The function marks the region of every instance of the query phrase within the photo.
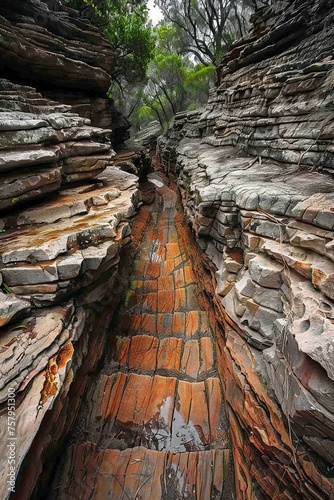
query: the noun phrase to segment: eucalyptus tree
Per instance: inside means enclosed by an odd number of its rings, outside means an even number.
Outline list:
[[[156,0],[155,4],[160,8],[166,21],[175,27],[180,46],[182,51],[193,54],[197,61],[205,65],[211,64],[217,66],[220,62],[223,53],[226,52],[234,40],[243,36],[247,33],[249,16],[259,4],[263,4],[263,2],[252,0]]]
[[[207,101],[209,88],[213,80],[214,66],[207,66],[200,63],[195,63],[192,59],[180,53],[175,26],[160,25],[156,30],[157,39],[156,43],[155,56],[148,66],[147,81],[141,93],[142,106],[139,107],[134,116],[135,120],[142,124],[157,118],[162,127],[166,127],[177,112],[188,109],[194,109]]]

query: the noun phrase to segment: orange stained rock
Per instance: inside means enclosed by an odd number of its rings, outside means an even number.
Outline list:
[[[174,224],[174,209],[168,208],[146,217],[152,225],[149,230],[143,231],[143,238],[129,287],[128,302],[121,310],[120,336],[115,337],[115,349],[106,369],[120,371],[111,375],[104,373],[99,376],[84,418],[87,429],[92,429],[89,436],[99,441],[99,446],[89,442],[69,447],[57,500],[87,499],[138,500],[153,500],[191,498],[195,500],[211,500],[215,498],[227,498],[224,481],[229,475],[230,461],[226,429],[222,424],[222,396],[220,382],[216,376],[213,344],[208,316],[199,307],[196,281]],[[165,187],[159,191],[167,207],[176,195]]]
[[[41,391],[41,401],[43,405],[51,397],[58,393],[57,392],[58,388],[58,383],[56,377],[58,371],[58,367],[55,363],[55,359],[51,359],[49,362],[47,367],[45,371],[45,379],[43,387]]]
[[[152,293],[143,294],[142,299],[143,306],[145,309],[146,310],[150,312],[157,312],[157,294],[152,292]]]
[[[155,314],[143,313],[141,316],[141,328],[143,332],[153,335],[157,332],[157,315]]]
[[[161,244],[161,242],[158,246],[157,251],[156,249],[156,254],[162,261],[166,260],[167,252],[167,250],[165,244]]]
[[[143,375],[131,374],[128,378],[126,386],[119,408],[117,415],[117,423],[122,427],[129,430],[131,429],[135,434],[138,425],[140,427],[155,419],[157,427],[164,426],[170,427],[173,413],[173,404],[165,405],[166,401],[174,401],[176,386],[176,378],[172,377],[165,377],[157,375],[153,377]]]
[[[184,258],[181,256],[178,257],[174,259],[174,264],[175,268],[176,268],[182,264],[184,263]]]
[[[160,313],[158,314],[157,323],[157,334],[161,335],[162,336],[171,335],[172,333],[172,315],[168,313]]]
[[[174,271],[175,288],[185,287],[184,271],[183,268],[179,269]]]
[[[154,278],[158,278],[158,277],[160,274],[160,262],[148,262],[144,271],[144,276],[151,279]]]
[[[141,323],[141,316],[139,315],[133,315],[132,317],[131,315],[130,327],[129,325],[129,330],[132,331],[136,332],[140,327]]]
[[[159,291],[166,290],[170,291],[174,291],[174,281],[173,276],[162,276],[158,278],[158,287]]]
[[[115,351],[116,351],[114,355],[120,366],[124,366],[127,362],[128,354],[130,343],[130,339],[126,337],[122,337],[118,336],[116,339],[116,346]]]
[[[206,396],[208,404],[209,423],[210,429],[210,433],[211,439],[217,439],[221,434],[219,427],[220,418],[221,414],[222,394],[219,379],[217,378],[209,378],[204,381],[205,386]]]
[[[99,496],[106,498],[112,494],[113,497],[121,499],[126,498],[125,494],[126,494],[126,474],[129,463],[133,461],[131,452],[126,454],[118,450],[106,450],[102,453],[100,466],[97,472],[99,475],[97,481],[98,488],[95,489]],[[110,464],[113,464],[112,475],[110,475],[111,470]],[[99,489],[101,484],[101,490]]]
[[[189,341],[185,342],[183,355],[182,358],[180,370],[185,373],[189,376],[196,379],[197,378],[200,366],[199,349],[199,343],[196,339],[195,341]]]
[[[175,290],[175,297],[174,310],[177,311],[185,309],[186,305],[186,292],[184,288],[179,288]]]
[[[161,340],[159,346],[157,362],[157,369],[165,369],[178,371],[180,368],[182,347],[183,343],[181,339],[175,338],[167,338]]]
[[[69,342],[62,347],[59,352],[56,359],[56,364],[58,365],[58,369],[65,367],[67,363],[72,357],[74,351],[73,344]]]
[[[134,368],[144,370],[155,370],[157,363],[158,340],[154,337],[146,335],[141,335],[132,338],[130,347],[129,352],[129,359],[128,366],[130,369]]]
[[[172,312],[174,307],[174,293],[173,291],[161,290],[163,291],[158,291],[158,312]]]
[[[144,423],[148,422],[155,417],[162,417],[164,423],[169,428],[171,427],[173,412],[173,404],[165,405],[165,401],[174,401],[174,395],[175,397],[177,379],[173,377],[163,377],[156,375],[153,379],[152,389],[149,402],[144,418]]]
[[[162,498],[162,490],[163,478],[165,474],[166,453],[148,450],[146,457],[146,460],[150,460],[151,465],[152,464],[153,471],[151,475],[146,466],[144,470],[146,474],[145,483],[141,490],[143,499],[146,498],[150,499],[157,498]]]
[[[214,368],[214,358],[213,345],[212,341],[210,337],[204,337],[199,340],[200,346],[200,358],[201,358],[199,371],[199,375],[200,375]]]
[[[186,314],[182,312],[175,312],[173,315],[173,324],[172,329],[174,334],[184,334],[185,330],[185,324]]]
[[[104,418],[109,418],[114,419],[117,413],[118,408],[121,400],[127,379],[126,374],[122,373],[117,373],[110,376],[103,375],[100,380],[99,395],[96,404],[96,413],[97,417],[99,414]]]
[[[183,422],[187,424],[191,423],[192,432],[184,437],[189,440],[184,444],[189,446],[188,447],[196,449],[201,445],[205,445],[210,442],[210,431],[208,409],[204,382],[189,382],[180,380],[178,385],[177,398],[178,403],[177,408]]]
[[[167,465],[167,471],[180,471],[180,476],[185,479],[182,483],[181,481],[177,485],[175,493],[182,495],[181,498],[186,498],[193,495],[196,490],[196,462],[198,458],[198,454],[193,452],[194,453],[187,453],[172,455],[169,458]]]
[[[175,267],[174,259],[168,259],[161,263],[161,275],[166,276],[170,274],[174,271]]]
[[[73,445],[68,449],[65,464],[63,471],[64,476],[67,480],[62,487],[61,497],[67,500],[74,498],[79,498],[83,500],[87,500],[91,497],[91,493],[94,489],[96,482],[96,474],[100,466],[102,456],[96,444],[88,442],[90,443],[79,444]]]
[[[58,499],[71,500],[78,498],[82,500],[95,500],[111,498],[117,500],[135,499],[148,500],[157,500],[163,498],[184,498],[191,497],[197,500],[210,500],[212,491],[222,494],[229,464],[229,450],[213,450],[197,452],[170,454],[140,447],[122,450],[107,449],[102,452],[95,443],[87,443],[71,445],[66,455],[64,474],[65,480],[59,485]]]
[[[195,275],[194,274],[190,266],[191,265],[185,265],[184,270],[185,280],[186,284],[195,283],[196,281]]]
[[[143,230],[145,230],[149,221],[151,218],[151,214],[146,208],[142,206],[139,213],[137,218],[133,221],[132,226],[132,233],[137,232],[135,231],[139,232],[139,235],[142,234]]]
[[[43,405],[51,397],[57,394],[59,387],[59,377],[57,377],[58,371],[66,366],[66,364],[71,360],[74,351],[73,344],[70,342],[61,347],[58,354],[54,357],[50,359],[47,366],[45,370],[45,379],[43,387],[41,391],[41,401]]]
[[[178,243],[166,243],[167,255],[167,259],[174,259],[180,256],[180,248]]]
[[[220,467],[220,463],[224,463],[224,457],[222,451],[226,450],[211,450],[213,451],[195,452],[175,454],[170,454],[166,466],[167,472],[174,471],[175,475],[178,479],[175,483],[174,488],[171,484],[169,490],[170,498],[196,498],[196,500],[210,500],[214,491],[218,494],[222,492],[224,480],[223,471],[223,467]]]
[[[199,311],[188,311],[187,313],[186,311],[185,324],[185,333],[188,338],[190,338],[200,331],[200,316]]]
[[[143,291],[144,293],[153,292],[158,290],[158,281],[156,280],[145,280],[143,283]]]
[[[144,417],[150,397],[152,387],[153,379],[152,377],[144,375],[139,375],[131,373],[128,378],[124,393],[120,402],[117,414],[117,420],[120,425],[142,425]]]

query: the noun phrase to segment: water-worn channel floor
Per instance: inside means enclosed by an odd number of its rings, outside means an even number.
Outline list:
[[[199,306],[196,279],[178,236],[174,222],[176,194],[158,180],[157,195],[160,201],[150,208],[151,221],[145,232],[142,244],[134,262],[129,290],[126,296],[125,305],[120,312],[121,321],[114,340],[115,346],[89,391],[83,426],[86,438],[71,445],[67,452],[59,483],[58,499],[138,500],[187,499],[205,500],[229,498],[229,453],[220,382],[216,369],[214,344],[207,315]]]

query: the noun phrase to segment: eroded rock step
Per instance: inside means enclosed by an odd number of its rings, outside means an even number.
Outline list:
[[[185,252],[180,243],[174,223],[176,196],[154,174],[159,204],[151,211],[152,223],[147,229],[131,275],[131,281],[111,350],[100,374],[96,376],[87,394],[86,405],[75,432],[75,441],[67,451],[63,466],[56,482],[55,497],[59,499],[87,498],[104,499],[174,499],[189,498],[201,500],[231,498],[230,454],[226,419],[224,415],[221,387],[215,367],[215,350],[208,318],[198,303],[196,281]]]

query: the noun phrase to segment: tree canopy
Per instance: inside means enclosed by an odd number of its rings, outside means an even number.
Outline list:
[[[239,38],[247,33],[249,16],[255,9],[272,0],[155,0],[155,4],[161,9],[164,17],[157,28],[153,28],[149,20],[146,0],[63,0],[68,5],[80,10],[82,16],[89,17],[93,23],[101,28],[116,50],[117,60],[109,95],[137,127],[157,118],[162,126],[167,126],[174,115],[181,110],[194,109],[204,104],[207,100],[209,88],[212,84],[215,67],[219,65],[223,54],[227,51],[235,39]]]
[[[142,90],[140,100],[143,104],[136,109],[134,117],[140,122],[146,122],[156,118],[162,126],[166,126],[177,112],[187,109],[193,109],[206,102],[210,85],[213,80],[214,66],[206,66],[201,63],[197,64],[188,58],[177,53],[177,39],[175,35],[176,31],[173,26],[160,25],[156,30],[157,39],[156,43],[155,56],[148,66],[147,79],[146,84]]]
[[[124,79],[131,82],[144,80],[148,64],[153,56],[155,45],[155,38],[153,30],[148,21],[148,12],[145,0],[65,0],[65,4],[79,10],[82,16],[88,17],[92,23],[101,29],[112,44],[115,49],[117,54],[115,70],[112,76],[118,81]]]
[[[175,27],[179,46],[179,50],[183,53],[191,53],[200,62],[205,65],[213,64],[217,66],[220,62],[223,53],[226,52],[234,40],[244,35],[247,30],[248,22],[248,14],[254,9],[254,2],[251,0],[156,0],[156,4],[158,5],[162,12],[166,21]]]

